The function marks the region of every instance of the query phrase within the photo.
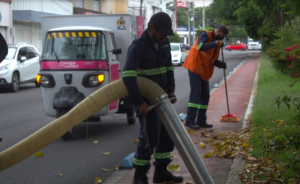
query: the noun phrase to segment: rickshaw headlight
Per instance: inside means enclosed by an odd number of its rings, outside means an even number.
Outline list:
[[[44,74],[38,74],[36,77],[37,84],[38,82],[42,87],[51,88],[55,86],[55,82],[53,76],[50,74],[42,73]]]
[[[89,79],[89,83],[91,86],[95,86],[99,83],[98,82],[97,76],[91,76]]]
[[[42,76],[40,81],[42,86],[48,86],[50,82],[49,77],[46,76]]]
[[[89,73],[84,76],[82,81],[82,85],[89,88],[90,87],[96,87],[98,86],[104,81],[105,77],[103,73],[102,74],[96,73]]]

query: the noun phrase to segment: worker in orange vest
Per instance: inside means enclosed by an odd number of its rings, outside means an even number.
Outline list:
[[[225,26],[220,26],[212,31],[202,31],[197,38],[188,55],[183,65],[183,66],[188,69],[191,91],[190,92],[188,107],[187,110],[187,117],[185,122],[185,126],[195,130],[199,129],[201,127],[207,128],[211,128],[214,126],[211,124],[207,124],[206,120],[207,118],[206,113],[210,97],[209,84],[209,80],[212,76],[214,71],[214,65],[215,67],[227,69],[226,63],[221,61],[217,59],[219,55],[220,48],[224,46],[222,41],[225,37],[228,41],[228,37],[229,29]]]

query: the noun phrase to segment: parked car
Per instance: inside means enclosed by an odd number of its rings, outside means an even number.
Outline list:
[[[182,43],[181,44],[181,45],[184,49],[189,50],[191,49],[189,45]]]
[[[250,41],[252,42],[248,42],[247,47],[249,50],[260,50],[261,48],[261,43],[258,41]]]
[[[229,51],[234,50],[239,50],[243,51],[246,50],[246,45],[243,43],[233,43],[233,44],[226,46],[225,49]]]
[[[0,88],[8,88],[12,92],[17,92],[19,89],[19,85],[30,83],[35,83],[36,86],[39,87],[38,83],[36,83],[36,76],[38,73],[40,68],[40,64],[39,62],[40,56],[36,48],[32,45],[24,43],[20,43],[16,45],[8,45],[8,53],[5,58],[0,64]]]
[[[185,50],[181,45],[180,43],[169,43],[171,44],[171,48],[172,62],[175,65],[179,65],[179,66],[183,64],[186,58],[187,54],[185,51]]]

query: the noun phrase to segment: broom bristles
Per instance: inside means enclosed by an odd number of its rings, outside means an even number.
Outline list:
[[[230,114],[226,114],[221,117],[220,122],[239,122],[240,121],[238,117],[236,115]]]

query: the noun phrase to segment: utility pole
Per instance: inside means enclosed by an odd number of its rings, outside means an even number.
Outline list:
[[[193,42],[192,43],[196,42],[195,41],[195,31],[194,22],[195,22],[194,9],[195,7],[194,0],[193,1]]]
[[[142,8],[143,0],[140,0],[140,16],[142,16]]]
[[[174,34],[176,32],[177,28],[177,0],[173,0],[173,10],[174,8],[173,15],[173,28]]]
[[[190,12],[190,4],[188,1],[188,43],[191,47],[191,32],[190,19],[191,19]]]
[[[204,0],[203,1],[203,30],[205,30],[205,11]]]

